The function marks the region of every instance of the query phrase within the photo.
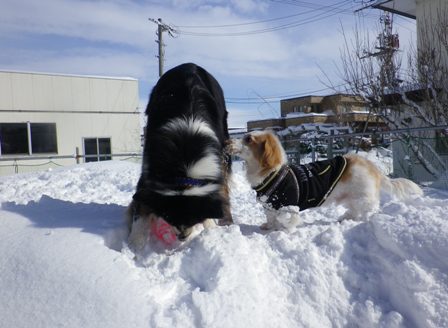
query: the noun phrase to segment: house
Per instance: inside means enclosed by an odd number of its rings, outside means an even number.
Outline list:
[[[0,71],[0,175],[46,169],[50,167],[72,165],[78,162],[87,162],[114,159],[114,154],[141,153],[140,130],[140,118],[138,108],[138,80],[130,78],[123,78],[9,71]]]
[[[348,127],[355,131],[362,131],[367,121],[368,127],[374,127],[383,126],[382,122],[375,114],[370,114],[365,104],[359,97],[345,94],[335,94],[325,96],[311,95],[300,97],[281,100],[280,105],[281,117],[247,122],[248,131],[268,128],[276,130],[281,130],[293,127],[301,126],[307,124],[325,124],[340,125]]]

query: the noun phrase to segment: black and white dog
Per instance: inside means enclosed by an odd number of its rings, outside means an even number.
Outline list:
[[[163,75],[153,89],[146,110],[147,120],[142,170],[133,199],[128,210],[129,243],[135,247],[141,247],[148,237],[151,221],[161,217],[171,225],[179,241],[187,238],[196,224],[202,223],[206,226],[215,222],[212,218],[220,219],[220,224],[228,224],[232,223],[227,182],[231,167],[230,159],[224,151],[229,138],[227,122],[227,113],[222,89],[214,77],[201,67],[191,63],[178,65]]]

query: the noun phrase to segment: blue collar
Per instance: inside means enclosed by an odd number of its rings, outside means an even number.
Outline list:
[[[203,179],[198,179],[187,177],[175,177],[174,180],[175,184],[182,187],[205,186],[203,185],[205,185],[211,182],[211,180]]]

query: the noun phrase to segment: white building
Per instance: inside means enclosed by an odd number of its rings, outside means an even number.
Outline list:
[[[42,73],[0,71],[0,175],[45,169],[49,167],[72,165],[76,163],[112,159],[110,154],[141,153],[140,130],[140,121],[138,107],[138,83],[137,79],[52,74]]]
[[[421,67],[428,67],[434,71],[430,84],[436,87],[442,106],[446,106],[448,78],[448,0],[378,0],[371,6],[416,20],[417,34],[417,49]],[[427,144],[433,146],[429,151],[420,145],[419,150],[435,170],[440,172],[439,180],[448,188],[448,145],[447,129],[441,131],[426,133],[422,139],[421,144]],[[417,182],[429,181],[434,179],[423,166],[420,161],[416,160],[410,145],[397,141],[394,145],[394,175],[411,178]],[[421,108],[428,108],[428,97],[418,103]],[[439,119],[436,124],[447,124]],[[420,90],[410,90],[409,95]],[[415,88],[421,88],[417,83]]]

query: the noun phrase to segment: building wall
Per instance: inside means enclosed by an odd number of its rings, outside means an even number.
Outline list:
[[[135,111],[138,104],[138,89],[137,80],[126,78],[117,78],[97,77],[54,75],[39,73],[5,72],[0,72],[0,109],[5,110],[72,111],[124,111],[128,112]]]
[[[290,113],[300,112],[305,113],[322,113],[328,111],[332,111],[338,114],[350,111],[360,111],[365,109],[365,104],[357,97],[341,94],[334,94],[336,95],[322,96],[309,96],[289,99],[281,100],[281,117],[286,117]]]
[[[312,123],[334,123],[335,121],[335,116],[319,115],[309,115],[311,116],[290,117],[287,118],[285,122],[287,127],[295,126],[299,126],[303,124]]]
[[[322,111],[326,111],[330,110],[337,114],[345,113],[355,111],[361,111],[365,110],[366,105],[357,97],[350,96],[339,94],[335,94],[337,95],[332,95],[325,97],[322,101],[321,105]]]
[[[298,116],[296,117],[292,116],[285,118],[251,121],[247,122],[247,127],[248,131],[268,129],[283,129],[289,127],[299,126],[305,124],[335,124],[339,123],[350,124],[354,129],[357,125],[361,130],[368,120],[368,126],[372,128],[384,128],[384,123],[375,115],[370,115],[367,113],[345,113],[340,115],[326,115],[318,114],[314,115]]]
[[[339,94],[326,96],[308,96],[281,100],[281,117],[277,119],[265,120],[259,120],[249,121],[247,124],[248,131],[259,129],[274,128],[272,129],[296,126],[308,123],[340,123],[361,124],[366,122],[368,117],[370,122],[376,122],[377,118],[373,116],[368,116],[367,112],[363,113],[358,113],[365,110],[365,104],[360,98],[349,95]],[[294,116],[289,114],[298,112],[306,115]],[[326,116],[321,114],[325,112]],[[314,112],[318,115],[313,115]]]
[[[285,128],[285,120],[284,118],[281,118],[277,119],[268,119],[264,120],[248,121],[247,124],[247,131],[259,130],[268,129],[268,128],[273,129],[281,129]]]
[[[442,40],[438,37],[438,33],[442,27],[447,28],[448,20],[448,0],[417,0],[416,3],[417,31],[417,37],[418,47],[420,51],[423,49],[434,49],[437,56],[440,56],[440,62],[445,64],[445,70],[448,70],[448,51]],[[448,32],[445,29],[445,35],[446,37]]]
[[[84,154],[83,143],[83,138],[110,138],[112,153],[140,152],[140,120],[138,110],[138,81],[134,79],[55,75],[35,73],[0,72],[0,123],[56,123],[57,143],[57,154],[40,154],[36,156],[67,156],[74,155],[77,148],[80,154]],[[48,165],[32,166],[48,162],[46,159],[19,161],[19,173],[59,165],[72,165],[76,163],[74,158],[68,159],[52,159]],[[16,167],[10,166],[13,161],[0,161],[0,175],[15,173]],[[35,156],[19,155],[0,155],[1,160],[23,157],[33,158]]]
[[[293,98],[289,99],[281,100],[280,104],[281,110],[281,117],[285,117],[289,113],[299,112],[299,111],[307,113],[312,112],[321,112],[319,105],[324,97],[320,96],[307,96],[305,97]],[[305,107],[305,110],[298,110],[302,107]]]

